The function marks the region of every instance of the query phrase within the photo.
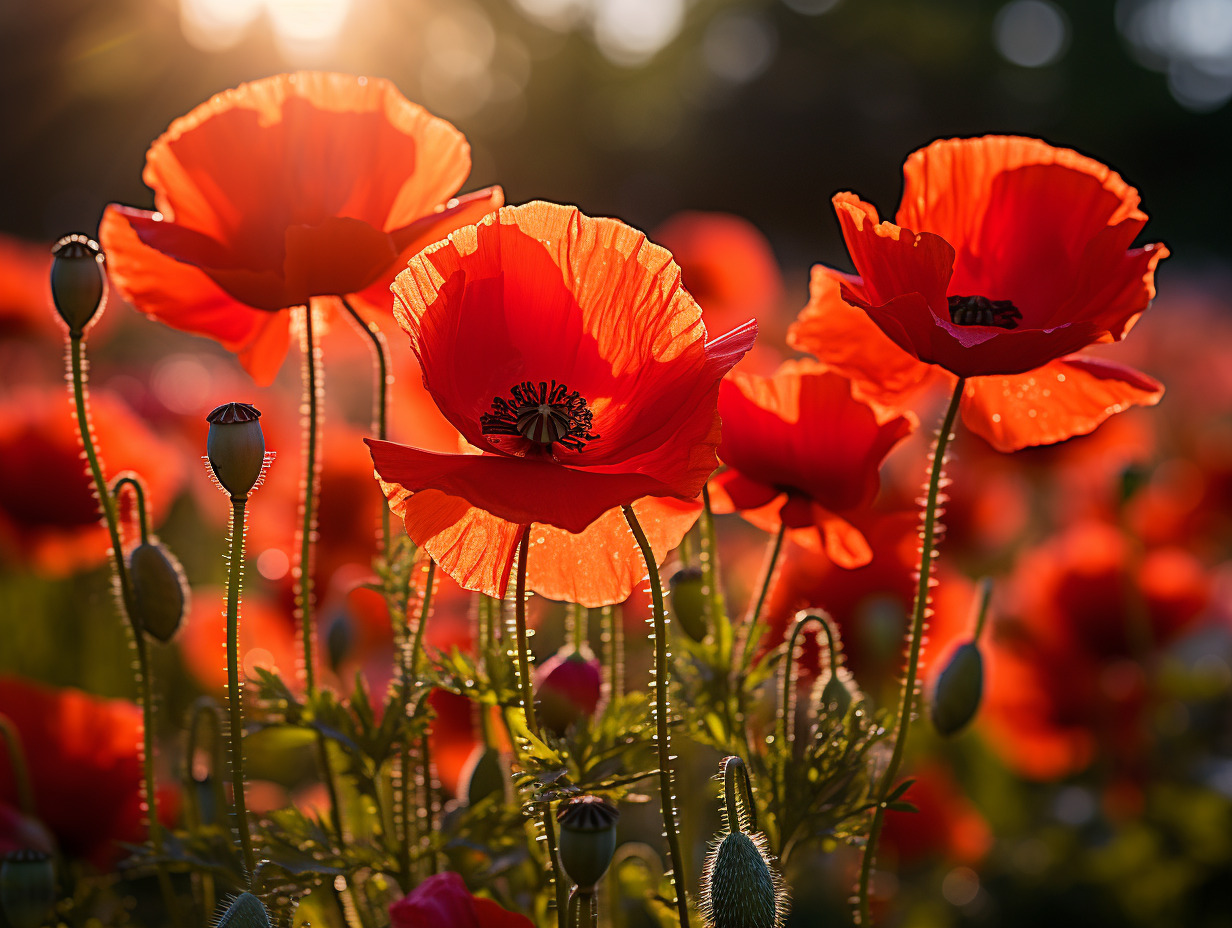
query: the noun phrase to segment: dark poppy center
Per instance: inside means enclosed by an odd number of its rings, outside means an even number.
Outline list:
[[[977,296],[950,296],[947,301],[952,323],[957,325],[970,326],[976,325],[998,327],[1009,330],[1015,329],[1022,319],[1022,312],[1009,300],[991,300],[985,297]]]
[[[600,437],[590,431],[593,420],[593,413],[580,393],[554,381],[550,383],[525,381],[512,387],[509,398],[494,397],[491,412],[480,415],[481,430],[484,435],[517,436],[542,445],[549,450],[554,442],[578,452],[586,443]]]

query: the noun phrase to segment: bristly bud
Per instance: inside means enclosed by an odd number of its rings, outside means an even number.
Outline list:
[[[703,573],[700,567],[685,567],[674,574],[669,581],[670,592],[669,596],[672,615],[686,634],[695,641],[700,642],[705,638],[707,631],[705,616],[705,603]]]
[[[982,656],[975,641],[967,641],[957,648],[938,677],[930,708],[931,719],[936,730],[945,737],[956,734],[968,724],[977,712],[982,698],[983,680],[983,669]]]
[[[98,243],[82,233],[63,236],[52,248],[53,259],[50,278],[53,302],[57,312],[67,325],[72,336],[79,338],[101,308],[106,290],[105,260]]]
[[[569,878],[583,890],[593,889],[607,871],[616,848],[616,830],[619,817],[619,810],[606,799],[593,795],[582,795],[563,801],[557,814],[560,833],[558,853],[560,864]]]
[[[38,928],[46,923],[55,901],[55,875],[53,861],[47,853],[29,850],[20,850],[8,854],[0,866],[0,904],[6,924],[12,928]]]
[[[139,543],[131,552],[128,565],[132,588],[132,618],[141,630],[163,643],[170,642],[179,628],[187,609],[188,597],[186,579],[179,561],[160,543],[156,541]]]
[[[271,920],[265,907],[258,897],[247,891],[235,898],[221,918],[215,923],[215,928],[271,928]]]
[[[768,862],[763,835],[732,831],[713,844],[707,856],[701,886],[701,906],[707,928],[780,928],[785,910],[781,878]]]
[[[225,491],[235,500],[245,500],[259,479],[265,462],[265,443],[259,419],[261,413],[252,404],[232,402],[218,406],[206,417],[210,425],[207,440],[207,454],[214,476]]]

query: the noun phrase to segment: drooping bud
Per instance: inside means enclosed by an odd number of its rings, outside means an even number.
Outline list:
[[[494,748],[477,745],[464,768],[459,781],[464,784],[465,792],[462,799],[469,807],[492,795],[504,795],[505,784],[508,780],[509,774],[502,763],[500,752]]]
[[[584,646],[581,650],[571,648],[560,652],[538,667],[536,697],[540,722],[549,730],[561,736],[571,725],[593,716],[601,695],[601,667],[588,648]]]
[[[777,928],[781,923],[779,908],[780,895],[778,875],[768,863],[763,836],[734,831],[723,836],[718,843],[713,845],[707,857],[701,887],[702,893],[701,904],[706,923],[711,928]]]
[[[672,615],[688,636],[699,643],[705,638],[707,627],[705,619],[705,603],[703,573],[700,567],[686,567],[676,572],[669,580],[669,596]]]
[[[831,673],[820,694],[821,705],[838,717],[844,717],[852,704],[854,699],[850,683],[846,676],[838,673]]]
[[[0,866],[0,903],[6,923],[11,928],[38,928],[47,922],[55,901],[55,873],[52,858],[47,854],[39,851],[22,850],[9,853]]]
[[[574,797],[561,803],[557,816],[560,832],[558,853],[560,864],[569,878],[583,890],[593,889],[609,868],[616,847],[616,830],[619,817],[619,810],[606,799],[592,794]]]
[[[267,910],[258,897],[249,892],[245,892],[236,897],[216,924],[214,928],[271,928],[271,921]]]
[[[259,419],[261,414],[253,405],[245,403],[227,403],[216,408],[206,417],[210,425],[207,440],[207,454],[214,476],[222,487],[234,500],[245,500],[261,476],[265,458],[265,443]]]
[[[187,609],[187,582],[178,560],[159,541],[141,543],[131,551],[128,564],[133,593],[132,618],[141,629],[163,643],[170,642],[179,628]]]
[[[80,338],[86,327],[100,310],[106,290],[105,260],[99,245],[83,233],[65,235],[52,248],[53,259],[50,279],[53,302],[57,312],[68,326],[71,335]]]
[[[336,674],[353,649],[356,637],[351,618],[344,612],[336,616],[329,624],[326,635],[326,651],[330,667]]]
[[[957,648],[938,677],[930,709],[931,719],[937,731],[944,736],[953,735],[965,727],[975,715],[981,702],[983,683],[983,661],[978,646],[974,641],[967,641]]]

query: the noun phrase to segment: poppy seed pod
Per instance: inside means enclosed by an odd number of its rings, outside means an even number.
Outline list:
[[[734,831],[723,836],[708,854],[703,875],[701,905],[708,928],[777,928],[780,924],[780,878],[767,861],[763,836]]]
[[[674,574],[669,580],[671,613],[688,636],[695,641],[700,642],[704,639],[707,631],[705,616],[705,603],[703,573],[700,567],[685,567]]]
[[[233,499],[244,500],[256,484],[264,467],[265,447],[263,433],[259,422],[260,412],[253,405],[244,403],[228,403],[217,407],[206,417],[210,425],[207,440],[208,459],[214,475],[222,487]]]
[[[0,904],[6,924],[12,928],[38,928],[46,922],[55,901],[55,877],[53,861],[49,855],[40,851],[20,850],[6,856],[0,868]]]
[[[271,928],[271,920],[265,907],[258,897],[247,891],[237,896],[222,916],[216,923],[215,928]]]
[[[594,887],[607,871],[616,848],[616,828],[619,817],[619,810],[606,799],[593,795],[582,795],[562,802],[556,817],[561,830],[558,853],[560,863],[568,877],[582,889],[588,890]]]
[[[975,641],[968,641],[958,647],[939,675],[931,704],[931,718],[937,731],[944,736],[953,735],[967,725],[977,712],[981,701],[983,685],[983,667],[982,656]]]
[[[57,312],[66,323],[72,336],[79,337],[100,309],[106,289],[105,260],[99,245],[83,233],[63,236],[52,248],[53,258],[50,279],[53,302]]]
[[[142,542],[131,551],[128,564],[133,596],[133,617],[139,628],[163,643],[170,642],[180,626],[186,611],[187,601],[187,585],[182,568],[171,552],[158,542]]]

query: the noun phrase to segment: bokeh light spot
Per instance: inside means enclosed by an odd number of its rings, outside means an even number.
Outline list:
[[[772,60],[777,47],[777,35],[771,23],[759,14],[744,12],[730,12],[715,16],[707,26],[703,39],[702,50],[707,67],[715,76],[733,83],[746,83],[764,72]]]
[[[602,54],[615,64],[632,67],[645,63],[675,38],[683,26],[685,9],[684,0],[595,0],[594,19],[595,40]]]
[[[1013,0],[998,11],[993,24],[994,43],[1001,55],[1014,64],[1024,67],[1041,67],[1054,63],[1065,53],[1069,43],[1069,26],[1066,16],[1060,8],[1047,0]]]

